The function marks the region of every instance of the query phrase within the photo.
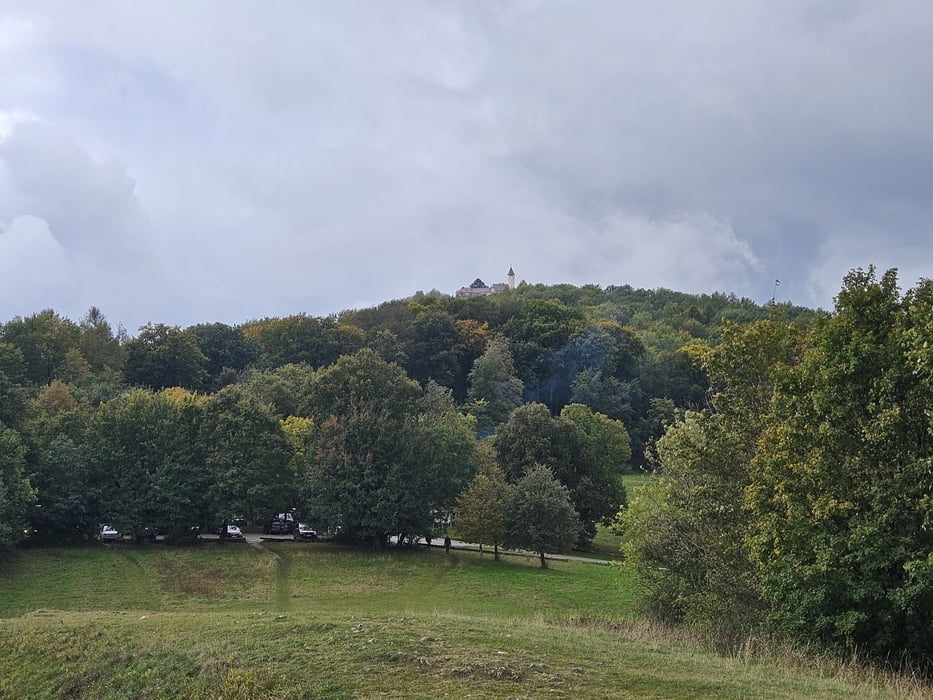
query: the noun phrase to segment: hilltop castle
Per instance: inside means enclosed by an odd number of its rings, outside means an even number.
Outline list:
[[[461,297],[484,296],[515,288],[515,273],[510,266],[507,276],[507,283],[496,283],[491,286],[486,286],[479,277],[470,286],[462,287],[455,293],[455,296]]]

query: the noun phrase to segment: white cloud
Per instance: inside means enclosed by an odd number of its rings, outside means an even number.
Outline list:
[[[23,122],[35,121],[38,118],[32,113],[20,110],[15,110],[7,112],[0,110],[0,142],[10,135],[17,124]]]
[[[6,300],[1,304],[8,317],[16,315],[24,316],[52,306],[66,294],[70,286],[72,270],[69,265],[66,252],[52,234],[46,222],[38,217],[23,215],[5,223],[0,220],[0,299]]]
[[[920,280],[933,277],[933,269],[930,262],[930,237],[933,233],[933,228],[925,234],[911,237],[886,237],[883,231],[870,231],[854,229],[835,235],[823,243],[818,261],[809,274],[810,295],[824,308],[830,309],[842,286],[843,277],[851,270],[857,268],[867,269],[870,265],[874,265],[879,275],[892,268],[897,268],[899,285],[903,291],[916,286]]]
[[[548,282],[595,283],[604,285],[624,283],[647,288],[663,287],[696,293],[724,290],[723,281],[729,280],[729,291],[750,296],[766,285],[761,280],[762,267],[748,243],[738,238],[729,222],[701,211],[683,211],[652,217],[616,210],[599,223],[558,221],[551,230],[540,232],[538,245],[523,252],[521,265],[528,266]]]

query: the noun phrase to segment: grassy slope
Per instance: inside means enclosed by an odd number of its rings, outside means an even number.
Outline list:
[[[122,547],[25,551],[0,572],[0,697],[194,697],[198,698],[403,697],[825,697],[882,696],[878,689],[773,665],[717,656],[695,646],[648,637],[626,619],[631,608],[630,588],[615,567],[560,562],[545,572],[526,560],[509,558],[497,563],[473,553],[360,552],[331,546],[282,543],[263,552],[246,545],[203,546],[193,550]]]

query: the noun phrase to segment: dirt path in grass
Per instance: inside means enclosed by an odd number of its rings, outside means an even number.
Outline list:
[[[285,553],[280,554],[265,547],[261,538],[248,536],[246,540],[249,545],[275,558],[276,564],[274,572],[275,586],[275,608],[277,612],[285,612],[291,608],[291,583],[290,579],[291,565],[291,556]]]
[[[157,610],[161,609],[161,598],[159,589],[153,585],[154,578],[139,561],[135,555],[117,546],[115,550],[133,567],[135,575],[127,577],[124,583],[126,588],[133,591],[133,595],[142,608]]]
[[[288,554],[278,557],[275,573],[275,599],[276,611],[281,612],[288,611],[291,607],[291,558]]]

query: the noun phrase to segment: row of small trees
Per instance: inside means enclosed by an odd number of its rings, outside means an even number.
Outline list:
[[[503,544],[532,551],[538,553],[542,569],[547,567],[546,553],[569,551],[582,535],[579,514],[573,505],[570,492],[546,466],[535,465],[513,485],[506,480],[504,472],[493,462],[485,466],[458,498],[455,521],[460,536],[467,540],[493,546],[495,560],[499,560],[499,546]]]
[[[848,274],[832,314],[818,321],[811,330],[771,321],[728,327],[718,347],[696,352],[713,386],[710,410],[686,413],[657,443],[657,474],[621,516],[627,557],[647,589],[647,612],[664,619],[701,623],[738,635],[765,624],[807,641],[897,664],[904,662],[929,670],[933,652],[933,412],[933,282],[926,280],[901,296],[893,269],[879,278],[873,268]]]
[[[189,538],[194,525],[214,525],[237,513],[256,523],[294,504],[319,527],[340,532],[346,538],[382,546],[390,536],[434,535],[436,514],[452,512],[460,494],[483,465],[493,464],[515,484],[537,465],[544,465],[574,514],[574,523],[561,525],[563,539],[582,540],[595,531],[595,523],[613,514],[624,498],[619,478],[631,453],[624,426],[583,406],[568,406],[556,418],[540,403],[517,407],[491,440],[478,440],[476,418],[457,407],[449,391],[430,381],[424,388],[370,350],[361,350],[317,371],[293,365],[252,375],[207,396],[176,388],[153,392],[136,388],[94,408],[73,398],[67,385],[54,381],[28,408],[17,432],[8,428],[1,436],[11,447],[3,454],[4,476],[4,495],[2,516],[9,529],[6,544],[19,540],[26,529],[34,541],[73,542],[92,537],[102,521],[140,539],[159,529],[178,542]]]

